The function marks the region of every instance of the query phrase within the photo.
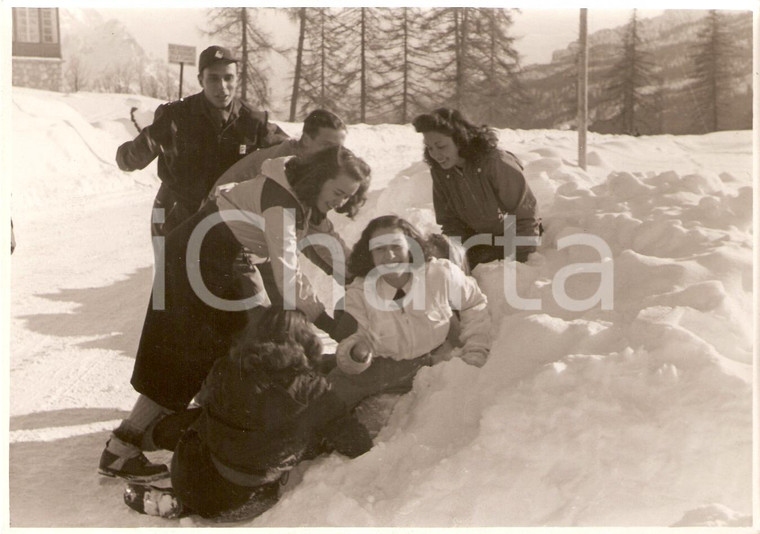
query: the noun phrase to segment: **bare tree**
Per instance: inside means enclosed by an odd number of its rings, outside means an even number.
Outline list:
[[[270,90],[268,82],[269,73],[266,67],[266,56],[268,52],[274,50],[268,35],[257,26],[256,19],[258,8],[237,7],[233,8],[217,8],[209,10],[209,23],[211,28],[206,34],[217,37],[223,42],[229,44],[241,58],[240,84],[241,98],[246,101],[249,94],[259,106],[266,107],[270,106]]]
[[[72,92],[76,92],[87,89],[89,84],[89,76],[87,67],[79,55],[74,55],[67,60],[66,63],[65,77],[68,88]]]
[[[131,59],[114,64],[96,80],[96,90],[103,92],[134,94],[139,92],[139,78],[142,71],[142,62],[136,58]]]

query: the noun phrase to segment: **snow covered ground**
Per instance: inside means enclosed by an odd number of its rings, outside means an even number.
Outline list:
[[[489,299],[495,341],[489,362],[480,370],[455,359],[420,372],[412,392],[400,398],[372,450],[354,461],[335,454],[301,465],[279,504],[247,526],[477,527],[482,526],[750,526],[752,505],[752,134],[746,130],[697,136],[632,137],[590,134],[587,172],[577,167],[574,132],[502,130],[501,143],[522,158],[529,181],[539,201],[546,231],[541,249],[526,265],[483,264],[474,272]],[[9,395],[9,520],[12,527],[146,527],[208,525],[196,516],[172,522],[136,514],[121,503],[123,483],[96,475],[96,464],[109,431],[131,407],[136,397],[128,381],[151,283],[153,259],[148,225],[151,202],[158,185],[154,163],[142,172],[122,173],[113,163],[117,145],[135,135],[128,111],[135,104],[148,123],[157,101],[142,97],[87,93],[68,95],[16,88],[12,92],[11,210],[18,246],[11,259]],[[356,222],[330,216],[351,244],[371,217],[391,212],[401,214],[427,230],[435,229],[428,171],[421,159],[421,137],[408,125],[350,126],[347,146],[369,161],[374,174],[371,198]],[[567,244],[577,235],[594,236],[608,248],[609,258],[601,263],[599,247]],[[595,294],[603,279],[611,283],[611,307],[602,300],[568,309]],[[318,290],[331,303],[331,282],[318,275]],[[585,262],[598,271],[565,276],[569,269]],[[281,124],[290,134],[300,135],[300,124]],[[169,460],[164,452],[151,457]]]

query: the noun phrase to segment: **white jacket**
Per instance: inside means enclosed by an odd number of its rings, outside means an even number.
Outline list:
[[[490,348],[490,320],[487,308],[487,300],[474,279],[448,260],[433,258],[418,269],[404,288],[407,294],[403,301],[403,308],[391,304],[396,289],[379,279],[375,288],[363,278],[357,278],[346,288],[345,311],[351,314],[358,323],[358,332],[341,342],[338,349],[339,354],[346,354],[357,340],[364,339],[372,347],[374,355],[398,360],[413,359],[432,351],[444,343],[449,332],[451,318],[455,310],[460,309],[462,354],[481,353],[484,359]],[[377,301],[385,302],[386,306],[376,306]]]

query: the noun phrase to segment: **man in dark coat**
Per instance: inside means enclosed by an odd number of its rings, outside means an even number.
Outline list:
[[[289,138],[275,124],[268,124],[268,112],[255,110],[235,96],[238,81],[237,60],[228,49],[213,45],[200,54],[198,79],[203,91],[194,95],[159,106],[156,110],[153,123],[143,129],[135,139],[121,145],[117,150],[116,161],[121,170],[130,171],[144,168],[158,156],[158,175],[162,182],[155,201],[152,236],[165,236],[180,223],[194,214],[218,178],[231,166],[246,155],[260,148],[273,146]],[[156,212],[155,208],[164,210],[163,214]]]
[[[153,123],[142,130],[136,139],[119,146],[116,159],[120,169],[129,171],[143,168],[158,156],[158,174],[162,182],[154,204],[152,236],[164,236],[195,213],[219,176],[235,162],[256,149],[277,144],[289,138],[278,127],[268,124],[267,112],[255,111],[235,96],[238,81],[237,60],[227,48],[212,46],[200,53],[198,79],[203,90],[198,94],[160,106],[156,111]],[[142,452],[148,445],[142,442],[147,428],[166,414],[168,410],[141,394],[129,415],[111,435],[100,458],[99,471],[102,475],[142,480],[149,480],[168,476],[167,465],[150,462]]]

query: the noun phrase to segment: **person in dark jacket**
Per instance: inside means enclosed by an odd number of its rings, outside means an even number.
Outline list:
[[[196,394],[216,359],[227,354],[234,339],[250,320],[256,320],[261,308],[273,302],[303,311],[311,322],[329,334],[334,330],[334,322],[299,268],[298,246],[307,235],[332,236],[333,251],[326,246],[309,246],[323,259],[315,264],[342,282],[345,267],[337,261],[333,271],[333,259],[346,256],[345,245],[333,230],[326,213],[332,210],[353,217],[364,203],[370,180],[370,168],[365,162],[343,147],[332,147],[307,157],[280,158],[266,161],[258,178],[237,184],[206,205],[167,236],[163,288],[156,283],[146,314],[135,360],[131,383],[140,394],[131,412],[112,433],[101,456],[99,471],[102,475],[150,481],[167,475],[166,465],[149,463],[143,452],[155,449],[154,445],[145,440],[147,428],[168,413],[184,409]],[[256,267],[269,264],[277,294],[269,294],[262,279],[239,275],[235,262],[244,246],[256,257]],[[163,296],[163,307],[154,305],[159,294]]]
[[[354,416],[344,415],[345,407],[332,392],[328,379],[313,369],[312,363],[321,356],[322,346],[303,313],[274,306],[265,311],[257,324],[250,323],[241,339],[228,356],[217,360],[205,381],[197,399],[202,408],[194,410],[198,417],[184,431],[176,432],[171,472],[172,488],[160,488],[142,484],[131,484],[126,487],[124,498],[127,505],[142,513],[172,518],[191,513],[223,521],[250,519],[264,512],[277,502],[281,482],[287,478],[287,473],[301,461],[334,450],[353,458],[369,450],[373,444],[366,429]],[[180,413],[169,416],[156,427],[156,432],[172,418],[186,419],[186,415]]]
[[[347,135],[347,129],[345,123],[336,114],[324,109],[317,109],[310,112],[304,120],[302,134],[300,139],[289,139],[275,146],[260,149],[238,161],[220,176],[211,191],[209,197],[214,199],[219,187],[228,188],[233,184],[241,182],[254,178],[260,174],[262,165],[266,160],[295,155],[300,157],[307,156],[329,147],[343,145]]]
[[[249,105],[235,96],[238,81],[237,60],[227,48],[212,46],[200,53],[198,80],[203,90],[195,95],[162,105],[156,109],[153,123],[143,129],[135,139],[121,145],[117,150],[116,161],[120,169],[128,171],[144,168],[158,156],[158,175],[162,182],[154,203],[154,214],[151,228],[153,236],[165,236],[180,223],[196,212],[218,178],[238,160],[260,148],[275,145],[287,139],[287,135],[275,125],[269,123],[267,112],[253,110]],[[155,209],[163,209],[163,215]]]
[[[458,110],[439,108],[431,113],[418,116],[412,121],[416,131],[424,135],[424,158],[430,167],[433,183],[433,197],[436,219],[446,236],[460,237],[467,248],[467,257],[471,270],[478,264],[505,258],[504,246],[495,243],[467,247],[466,239],[479,234],[495,237],[504,236],[504,217],[508,215],[516,216],[516,236],[540,236],[541,229],[536,200],[522,172],[523,167],[515,155],[497,148],[497,135],[486,126],[478,127],[467,121]],[[516,261],[524,262],[536,246],[516,247]]]

